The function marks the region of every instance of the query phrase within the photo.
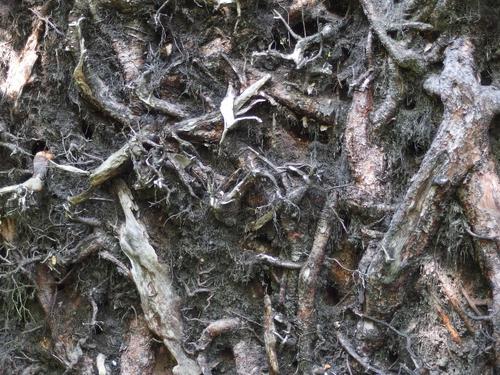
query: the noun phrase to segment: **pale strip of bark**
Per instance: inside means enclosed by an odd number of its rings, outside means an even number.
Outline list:
[[[384,174],[384,151],[370,139],[370,121],[369,116],[373,108],[373,95],[371,87],[371,78],[369,75],[360,86],[354,92],[351,107],[346,121],[345,138],[346,149],[351,173],[354,179],[354,183],[360,197],[354,200],[364,201],[369,200],[373,202],[380,201],[386,193],[382,185],[381,180]]]
[[[264,328],[264,339],[266,352],[270,375],[279,375],[279,366],[278,359],[276,351],[276,338],[275,333],[276,329],[274,323],[273,311],[270,297],[266,294],[264,298],[264,318],[263,322]]]
[[[197,375],[202,372],[196,362],[187,356],[182,346],[183,334],[183,326],[179,306],[179,299],[173,287],[169,269],[166,265],[159,262],[156,252],[149,242],[148,235],[144,226],[136,218],[134,212],[137,208],[133,200],[132,193],[124,182],[119,179],[115,181],[114,187],[125,215],[125,222],[120,229],[120,246],[132,264],[131,273],[141,299],[141,303],[148,326],[162,341],[175,359],[177,364],[173,369],[174,375]]]

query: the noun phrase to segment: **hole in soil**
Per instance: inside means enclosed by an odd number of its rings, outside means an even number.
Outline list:
[[[493,80],[491,74],[488,70],[482,70],[480,74],[480,81],[481,85],[486,86],[487,86],[491,85]]]
[[[500,160],[500,115],[496,115],[492,120],[489,130],[489,136],[492,150],[494,154],[495,155],[496,155],[498,160]]]
[[[500,135],[500,114],[499,114],[495,116],[494,116],[491,122],[490,129],[491,131],[495,131],[497,135]],[[500,138],[499,139],[500,141]]]
[[[398,35],[398,31],[396,30],[388,30],[387,33],[388,36],[395,40],[397,39]]]
[[[82,133],[86,139],[91,140],[94,132],[94,127],[88,123],[84,121],[81,121],[80,125]]]
[[[419,157],[424,156],[427,150],[427,148],[422,145],[418,143],[411,143],[410,146],[410,153],[414,155],[415,157]]]
[[[349,100],[349,96],[348,94],[349,90],[349,86],[347,80],[345,80],[339,83],[337,87],[337,92],[340,100],[344,101],[348,101]]]
[[[406,96],[404,100],[403,99],[403,104],[404,108],[408,110],[412,110],[416,107],[416,103],[415,99],[409,96]]]
[[[150,143],[144,142],[143,141],[142,146],[146,151],[150,151],[153,147]]]
[[[95,324],[94,329],[95,334],[98,335],[104,333],[104,331],[103,329],[99,324]]]
[[[342,46],[341,49],[342,55],[344,60],[345,60],[349,57],[351,52],[350,53],[350,49],[344,46]]]
[[[324,144],[328,144],[329,142],[329,130],[331,129],[321,130],[321,128],[320,128],[316,135],[316,140],[321,143]]]
[[[441,62],[437,62],[433,64],[431,64],[431,70],[434,71],[441,72],[443,70],[444,66],[445,65]]]
[[[273,44],[275,44],[271,46],[271,48],[275,48],[276,50],[281,51],[285,50],[288,46],[288,44],[286,41],[286,37],[281,35],[280,31],[275,27],[273,27],[271,32],[272,34]]]
[[[312,21],[307,21],[303,23],[302,21],[298,22],[297,24],[293,25],[292,30],[299,35],[304,36],[309,36],[314,34],[318,32],[318,26],[316,21],[314,20],[310,20]],[[304,35],[304,31],[305,33],[307,35]]]
[[[41,151],[45,151],[47,150],[47,146],[45,141],[43,140],[36,140],[32,146],[31,151],[33,155]]]
[[[329,0],[325,2],[325,5],[328,11],[335,14],[339,15],[343,17],[357,7],[358,3],[357,1],[347,0]]]
[[[337,291],[334,287],[330,286],[326,286],[324,290],[324,300],[325,304],[332,306],[337,304],[339,302],[340,298],[340,297]]]
[[[440,32],[435,30],[433,31],[424,31],[419,34],[427,41],[427,42],[432,43],[436,41],[439,37],[440,36]]]

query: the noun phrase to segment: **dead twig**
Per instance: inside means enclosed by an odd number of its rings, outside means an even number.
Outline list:
[[[346,338],[344,337],[342,333],[338,332],[337,334],[337,338],[339,342],[346,352],[354,359],[367,371],[373,372],[378,375],[388,375],[389,372],[380,369],[376,367],[371,365],[368,360],[360,356]]]

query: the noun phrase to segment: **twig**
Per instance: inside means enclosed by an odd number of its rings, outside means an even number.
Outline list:
[[[359,355],[345,337],[339,332],[337,334],[337,338],[339,342],[349,355],[359,363],[365,370],[370,371],[376,374],[381,375],[388,375],[389,373],[385,371],[373,366],[369,364],[367,360]]]

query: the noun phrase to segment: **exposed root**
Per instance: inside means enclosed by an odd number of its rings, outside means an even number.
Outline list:
[[[491,90],[485,90],[480,85],[474,72],[473,47],[469,40],[458,39],[447,49],[443,73],[438,77],[430,77],[425,84],[425,88],[432,93],[439,94],[443,99],[445,111],[439,130],[417,173],[413,178],[402,204],[393,217],[389,229],[382,240],[374,257],[364,256],[359,268],[363,272],[368,268],[369,279],[367,290],[366,308],[379,316],[389,316],[401,302],[404,295],[409,273],[402,271],[415,265],[414,261],[423,253],[438,227],[442,205],[465,177],[484,157],[484,153],[489,147],[484,144],[490,120],[498,109],[493,105]],[[483,234],[483,230],[475,230]],[[385,296],[379,299],[381,293]]]
[[[366,203],[366,199],[374,203],[382,201],[386,193],[381,182],[385,169],[385,155],[381,148],[372,141],[370,135],[370,125],[369,116],[373,107],[373,95],[371,89],[371,82],[372,78],[369,74],[363,81],[359,88],[355,90],[351,106],[347,120],[345,134],[347,155],[356,190],[354,200]],[[370,158],[365,156],[370,154]]]
[[[87,55],[87,51],[85,45],[85,40],[83,37],[81,24],[85,18],[82,17],[70,26],[78,28],[76,33],[79,43],[79,59],[73,73],[73,78],[75,83],[79,89],[82,96],[94,106],[101,111],[113,119],[124,125],[129,126],[138,122],[138,117],[132,113],[129,107],[119,102],[110,91],[110,89],[96,74],[90,73],[86,74],[85,62]]]
[[[304,265],[301,263],[290,261],[284,260],[265,254],[259,254],[256,256],[256,260],[263,263],[273,266],[288,269],[301,269]]]
[[[333,194],[326,201],[319,218],[313,244],[307,260],[305,264],[300,271],[298,289],[298,303],[297,318],[301,332],[298,343],[299,371],[306,373],[310,371],[312,352],[312,346],[314,339],[313,330],[315,326],[315,305],[316,289],[318,282],[318,278],[325,255],[326,246],[333,228],[332,221],[334,216],[333,212],[336,202],[336,198]]]
[[[131,159],[130,152],[132,143],[130,141],[117,151],[113,153],[98,167],[94,171],[90,173],[89,182],[90,180],[90,188],[76,196],[69,197],[68,201],[73,205],[81,204],[88,199],[95,188],[103,184],[103,183],[120,174],[123,168]]]
[[[147,78],[148,74],[146,73],[140,77],[139,82],[136,89],[136,93],[139,99],[145,104],[155,110],[176,118],[183,119],[189,117],[189,115],[185,108],[178,104],[171,103],[166,100],[155,97],[153,93],[148,89],[148,85]]]
[[[296,64],[296,69],[300,69],[319,58],[322,53],[323,41],[333,36],[338,31],[333,25],[329,24],[325,25],[319,32],[311,36],[303,37],[294,32],[278,11],[274,11],[275,17],[279,19],[285,26],[290,34],[297,42],[292,53],[288,54],[284,54],[270,48],[264,52],[255,52],[251,55],[255,57],[264,56],[268,56],[277,57],[286,60],[292,61]],[[319,51],[314,55],[310,57],[306,57],[305,54],[310,46],[319,43],[320,43]]]
[[[399,69],[390,56],[387,61],[388,73],[388,83],[384,100],[378,107],[378,108],[371,113],[370,118],[372,126],[374,132],[380,131],[386,125],[395,120],[396,111],[402,99],[401,86],[402,84]]]
[[[149,243],[147,234],[142,224],[136,219],[133,211],[137,209],[130,191],[123,181],[117,180],[114,186],[124,212],[126,220],[120,230],[120,245],[132,264],[131,272],[138,291],[148,327],[160,338],[178,363],[173,369],[173,373],[177,375],[198,375],[201,371],[197,363],[188,357],[182,348],[183,332],[182,320],[179,309],[179,298],[172,287],[172,281],[169,277],[170,272],[167,267],[159,262],[155,251]]]
[[[288,108],[298,115],[305,116],[314,119],[323,124],[332,125],[336,125],[335,118],[335,114],[338,108],[339,104],[335,99],[330,96],[326,97],[318,96],[313,98],[297,92],[294,87],[290,87],[285,83],[283,83],[283,78],[277,75],[273,75],[269,87],[265,90],[267,94],[280,104]],[[261,77],[262,73],[255,69],[247,68],[252,76],[256,75]]]
[[[419,72],[423,72],[429,63],[436,61],[443,46],[440,42],[436,42],[434,47],[425,52],[413,50],[407,47],[405,41],[397,41],[393,39],[388,35],[388,31],[402,29],[431,30],[432,26],[428,24],[420,22],[411,22],[391,21],[388,17],[391,13],[388,2],[377,0],[360,0],[363,10],[379,40],[384,46],[396,63],[402,67],[410,69]]]
[[[274,323],[274,319],[272,306],[271,301],[269,295],[265,295],[264,300],[264,339],[266,352],[270,375],[279,375],[279,365],[277,356],[276,351],[276,338],[275,333],[276,329]]]
[[[0,188],[0,196],[14,193],[17,198],[19,199],[22,207],[25,200],[26,193],[32,193],[41,192],[44,188],[44,181],[47,175],[49,162],[53,158],[53,154],[47,151],[40,151],[35,156],[33,160],[33,176],[26,181],[20,184],[12,185]]]
[[[481,237],[473,237],[484,269],[492,291],[493,303],[490,310],[492,323],[494,328],[493,335],[496,341],[495,345],[497,366],[500,366],[500,259],[499,255],[500,245],[500,179],[498,175],[498,167],[488,148],[479,145],[482,149],[486,149],[488,153],[482,162],[469,177],[467,183],[461,190],[459,195],[464,208],[464,212],[473,231],[481,234]]]
[[[251,97],[257,94],[260,89],[271,77],[270,75],[266,75],[254,83],[247,88],[237,97],[236,96],[235,91],[231,83],[229,84],[226,96],[222,101],[220,105],[220,111],[224,121],[224,130],[221,137],[220,144],[222,144],[228,131],[234,128],[237,123],[244,120],[254,120],[260,123],[263,121],[258,117],[254,116],[236,117],[235,112],[239,115],[244,113],[251,109],[255,105],[264,100],[258,100],[251,103],[246,108],[242,109],[243,105],[250,100]]]

